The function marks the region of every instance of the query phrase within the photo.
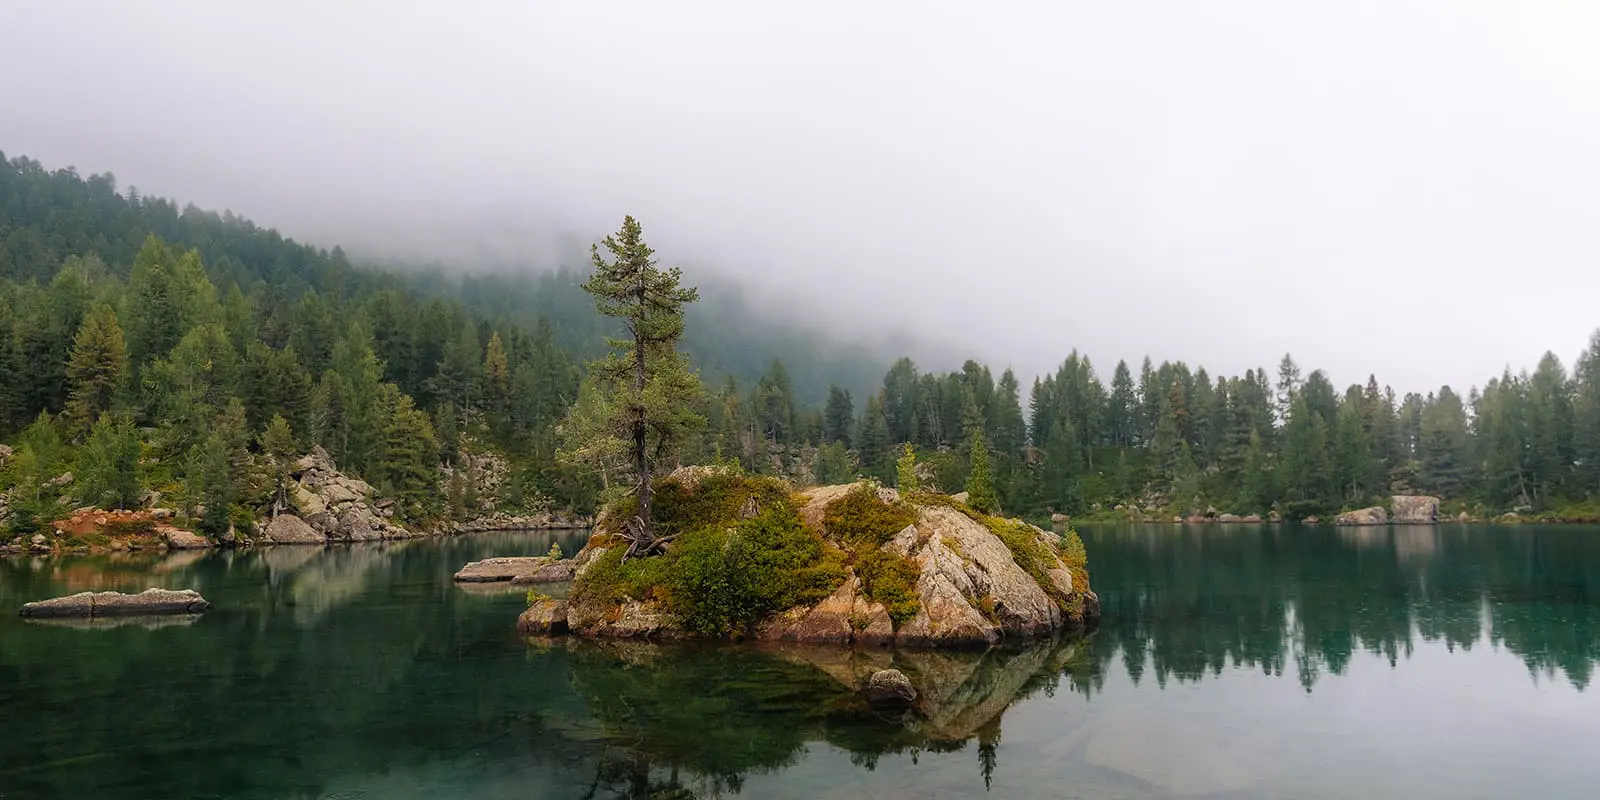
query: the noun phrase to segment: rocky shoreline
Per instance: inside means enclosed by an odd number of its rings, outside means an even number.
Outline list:
[[[327,453],[319,447],[290,466],[289,504],[265,521],[252,536],[231,529],[216,540],[179,527],[174,510],[155,508],[132,511],[108,511],[90,507],[78,509],[52,524],[53,531],[0,542],[0,556],[109,552],[114,551],[199,549],[272,545],[321,545],[369,541],[395,540],[496,531],[586,529],[592,522],[585,517],[549,512],[515,516],[498,511],[468,522],[447,523],[425,530],[411,530],[398,522],[392,502],[378,496],[372,485],[341,473]]]

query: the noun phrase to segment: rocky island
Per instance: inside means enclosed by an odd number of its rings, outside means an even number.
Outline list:
[[[1099,600],[1090,588],[1083,545],[1074,532],[1059,536],[1023,522],[981,513],[954,497],[926,492],[902,493],[870,482],[798,489],[780,480],[711,467],[686,467],[654,482],[657,531],[671,539],[663,555],[626,559],[620,521],[632,516],[628,500],[606,508],[589,543],[574,557],[575,577],[568,599],[537,597],[517,623],[523,634],[571,634],[598,638],[756,640],[874,646],[979,647],[1085,629],[1098,619]]]

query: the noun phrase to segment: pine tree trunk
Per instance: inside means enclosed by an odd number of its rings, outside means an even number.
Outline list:
[[[651,477],[647,457],[647,428],[642,396],[646,386],[645,337],[640,333],[635,333],[634,384],[637,404],[632,428],[634,461],[638,479],[637,494],[637,515],[642,524],[642,531],[648,539],[653,537]],[[646,302],[642,274],[638,294],[638,301],[642,310]]]

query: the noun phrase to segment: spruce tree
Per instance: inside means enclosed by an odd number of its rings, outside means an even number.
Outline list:
[[[110,411],[125,382],[128,368],[128,358],[122,330],[118,324],[115,311],[106,305],[100,305],[88,314],[74,339],[72,351],[67,367],[69,394],[67,416],[75,431],[86,432],[102,413]]]
[[[681,286],[681,269],[659,269],[652,249],[643,240],[639,223],[627,216],[619,231],[591,248],[594,273],[582,286],[595,300],[598,312],[621,321],[629,337],[607,340],[614,351],[605,359],[590,364],[591,376],[603,389],[608,412],[601,419],[603,430],[567,429],[569,446],[590,435],[609,435],[625,440],[632,469],[636,502],[634,517],[624,525],[631,544],[626,555],[647,555],[657,550],[662,542],[655,536],[652,519],[652,479],[657,463],[674,452],[688,434],[705,422],[695,411],[703,389],[677,346],[684,333],[684,308],[700,298],[697,289]]]
[[[842,443],[846,450],[852,446],[852,431],[855,413],[851,393],[835,385],[830,386],[824,413],[824,429],[823,438],[826,443]]]
[[[866,474],[876,477],[885,477],[891,456],[892,441],[884,409],[879,396],[873,395],[868,400],[860,426],[859,445],[861,468]]]
[[[140,477],[141,446],[137,431],[126,414],[105,413],[95,422],[85,443],[79,452],[74,475],[83,502],[105,508],[125,509],[137,505],[141,488]]]

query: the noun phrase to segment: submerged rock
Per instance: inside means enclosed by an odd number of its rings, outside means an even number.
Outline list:
[[[1432,496],[1396,495],[1392,497],[1393,519],[1394,524],[1435,524],[1438,520],[1438,514],[1440,499]]]
[[[204,612],[211,605],[195,590],[171,590],[151,588],[137,594],[131,595],[118,592],[81,592],[73,595],[25,604],[18,613],[24,617],[93,617],[147,615],[192,614]]]
[[[1374,506],[1367,508],[1346,512],[1339,514],[1336,519],[1336,524],[1345,526],[1354,525],[1360,526],[1379,525],[1384,525],[1388,523],[1387,512],[1381,507]]]
[[[907,705],[917,698],[917,691],[905,674],[896,669],[885,669],[874,673],[869,679],[863,691],[869,701],[878,705]]]

